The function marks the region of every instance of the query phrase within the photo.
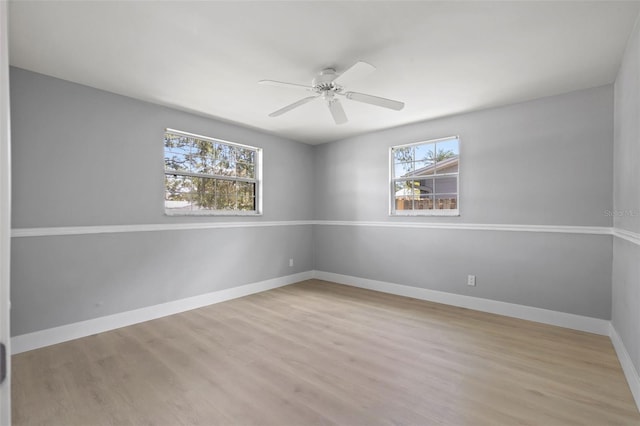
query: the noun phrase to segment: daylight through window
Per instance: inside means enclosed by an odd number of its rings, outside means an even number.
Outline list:
[[[165,183],[165,213],[170,214],[185,214],[189,215],[210,214],[260,214],[259,202],[260,184],[259,180],[261,149],[228,142],[174,130],[167,129],[164,139]]]
[[[459,137],[450,137],[441,139],[392,147],[390,156],[391,168],[391,215],[459,215]]]

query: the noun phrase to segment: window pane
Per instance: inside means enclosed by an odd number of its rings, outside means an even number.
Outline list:
[[[420,193],[418,181],[401,181],[396,183],[396,189],[395,196],[396,200],[412,200],[418,197]]]
[[[222,180],[216,180],[215,194],[216,200],[216,208],[219,210],[236,210],[236,182],[232,181]]]
[[[246,163],[242,162],[237,162],[236,165],[236,176],[238,177],[249,178],[254,178],[255,176],[255,169],[253,165],[253,164]]]
[[[237,148],[236,151],[236,161],[240,162],[249,163],[254,163],[255,159],[255,151],[250,149],[242,148]]]
[[[416,154],[415,157],[415,169],[420,171],[419,175],[424,175],[433,174],[434,172],[433,166],[435,162],[435,149],[434,144],[427,144],[416,146],[415,149]]]
[[[436,148],[439,154],[441,153],[449,153],[446,155],[452,156],[459,155],[459,143],[458,139],[448,139],[450,140],[441,141],[436,143]]]
[[[192,159],[192,171],[196,173],[209,174],[213,173],[213,169],[215,158],[214,144],[210,141],[201,140],[197,139],[193,148]]]
[[[252,182],[238,182],[212,178],[197,177],[174,175],[165,175],[165,208],[174,211],[216,210],[243,211],[256,211],[256,184]]]
[[[218,175],[225,176],[236,176],[235,162],[235,148],[231,146],[223,144],[217,144],[216,147],[217,156],[214,168],[214,173]]]
[[[408,196],[411,192],[409,187],[406,182],[401,181],[399,182],[394,182],[394,201],[396,210],[412,210],[412,200]]]
[[[215,179],[196,177],[192,177],[192,183],[193,187],[191,196],[193,208],[195,210],[208,210],[216,208],[215,201]]]
[[[190,165],[188,157],[186,155],[172,152],[165,151],[165,170],[172,171],[190,171]]]
[[[398,210],[413,210],[413,200],[410,199],[398,198],[395,201],[395,209]]]
[[[446,177],[435,178],[435,185],[433,192],[438,193],[457,193],[457,176],[444,176]]]
[[[414,161],[414,147],[399,147],[393,149],[393,155],[395,163],[405,163]]]
[[[456,173],[458,170],[458,162],[457,160],[459,152],[458,143],[457,138],[436,143],[436,157],[437,163],[435,169],[437,174],[450,173]]]
[[[433,199],[432,195],[421,194],[419,197],[414,203],[414,209],[417,210],[432,210],[434,205]]]
[[[403,177],[413,172],[414,168],[414,163],[396,163],[394,166],[394,177],[399,178],[399,177]]]
[[[191,153],[192,144],[192,140],[189,138],[184,136],[167,133],[165,135],[165,151],[171,151],[175,153],[182,154],[186,155]]]
[[[425,160],[423,161],[419,161],[415,163],[415,175],[417,176],[421,176],[430,175],[434,174],[435,167],[434,166],[435,162],[431,160]]]
[[[249,210],[255,210],[255,184],[248,182],[237,182],[237,202],[238,210],[244,211]]]
[[[439,162],[438,162],[435,169],[437,174],[447,174],[458,173],[458,161],[457,157],[452,157]]]
[[[214,174],[221,176],[235,177],[236,173],[235,168],[235,164],[231,163],[232,162],[222,161],[224,162],[219,162],[215,164],[214,169]]]
[[[437,194],[434,196],[435,200],[435,204],[434,208],[440,210],[457,209],[457,198],[458,200],[457,194]]]
[[[421,194],[430,194],[434,192],[434,186],[435,186],[433,177],[428,179],[420,180],[418,184],[418,188]]]
[[[165,208],[173,210],[191,210],[191,181],[187,178],[183,176],[169,175],[165,175]]]

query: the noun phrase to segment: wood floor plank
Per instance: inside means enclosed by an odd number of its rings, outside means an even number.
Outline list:
[[[13,357],[13,417],[15,425],[500,425],[640,425],[640,417],[608,337],[309,279],[304,282],[140,324],[20,354]]]

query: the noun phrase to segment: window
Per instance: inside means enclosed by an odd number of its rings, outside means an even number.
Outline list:
[[[165,212],[170,215],[260,214],[260,181],[261,149],[174,130],[167,128],[164,139],[165,183]]]
[[[441,139],[391,147],[390,155],[391,175],[390,196],[391,206],[390,211],[392,215],[406,215],[457,216],[459,212],[459,137],[451,137]]]

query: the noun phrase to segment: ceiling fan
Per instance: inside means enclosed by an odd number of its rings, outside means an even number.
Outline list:
[[[348,120],[340,102],[339,97],[395,110],[402,110],[405,103],[385,98],[356,92],[345,91],[345,86],[373,72],[375,67],[365,62],[359,61],[341,74],[337,74],[334,68],[323,69],[312,81],[311,86],[268,80],[260,80],[259,84],[300,89],[313,93],[313,95],[306,97],[273,112],[268,116],[276,117],[318,98],[325,100],[336,124],[345,124]]]

